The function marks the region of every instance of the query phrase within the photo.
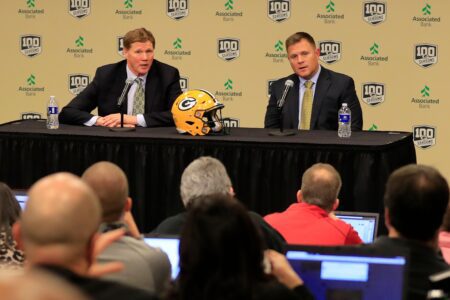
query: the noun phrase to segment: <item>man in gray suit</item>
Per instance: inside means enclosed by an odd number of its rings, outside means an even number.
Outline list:
[[[127,235],[113,243],[102,253],[97,257],[98,263],[104,263],[118,261],[124,263],[124,269],[120,272],[110,274],[104,277],[113,280],[146,290],[160,294],[169,284],[171,272],[170,263],[166,254],[159,249],[148,246],[144,241],[133,236],[128,227],[125,225],[124,216],[131,211],[131,199],[128,195],[128,182],[125,174],[119,167],[112,163],[104,161],[96,163],[87,169],[82,176],[82,180],[86,182],[96,193],[100,201],[103,210],[102,223],[100,226],[100,232],[107,232],[119,228],[127,228]]]
[[[351,126],[353,130],[361,130],[363,125],[363,119],[361,107],[356,93],[353,79],[346,75],[329,70],[319,64],[320,51],[317,47],[312,36],[305,32],[298,32],[288,37],[285,42],[288,58],[294,74],[275,81],[271,86],[271,94],[265,116],[265,128],[279,128],[281,124],[286,129],[325,130],[338,130],[338,111],[343,103],[347,103],[352,112]],[[292,87],[288,89],[283,108],[279,109],[277,104],[285,93],[286,83],[292,81]],[[307,104],[306,98],[311,99],[312,103],[306,111],[302,105]],[[305,97],[307,89],[311,97]]]

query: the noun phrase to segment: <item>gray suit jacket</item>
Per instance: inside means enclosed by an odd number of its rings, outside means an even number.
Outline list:
[[[338,126],[338,111],[342,104],[346,102],[351,110],[352,116],[352,130],[361,130],[363,126],[363,119],[361,107],[356,93],[353,79],[349,76],[326,69],[322,65],[314,95],[310,129],[315,130],[337,130]],[[280,128],[281,116],[283,121],[283,128],[288,129],[298,129],[299,99],[299,88],[300,80],[296,74],[291,75],[280,79],[274,82],[271,87],[271,95],[266,111],[264,128]],[[285,100],[285,103],[281,111],[277,107],[277,102],[282,96],[285,86],[285,81],[289,79],[293,81],[294,85],[289,91]]]
[[[120,272],[107,275],[102,278],[108,279],[159,294],[167,288],[171,278],[171,269],[170,262],[167,255],[159,249],[148,246],[144,241],[128,236],[124,236],[119,240],[113,243],[103,252],[97,257],[98,263],[104,263],[117,261],[122,262],[125,266],[124,270]]]

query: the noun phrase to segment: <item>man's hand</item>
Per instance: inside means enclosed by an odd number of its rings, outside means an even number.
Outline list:
[[[103,124],[97,126],[114,127],[120,127],[121,125],[121,117],[120,113],[115,113],[117,114],[111,114],[104,117],[100,117],[102,120]],[[124,127],[135,127],[137,123],[137,118],[136,116],[128,115],[124,115],[124,122],[123,120]],[[99,122],[97,119],[97,123]]]

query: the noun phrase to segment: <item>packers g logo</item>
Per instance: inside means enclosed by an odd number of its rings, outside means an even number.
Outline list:
[[[382,83],[371,82],[367,82],[362,85],[362,100],[366,103],[373,106],[383,103],[385,99],[385,85]]]
[[[290,17],[291,7],[291,1],[289,0],[268,0],[268,17],[272,20],[276,22],[280,22],[284,21]]]
[[[42,42],[41,36],[37,35],[33,35],[29,34],[31,35],[26,35],[20,36],[20,49],[21,53],[31,58],[35,56],[40,54],[42,51],[41,40]]]
[[[420,66],[424,68],[427,68],[437,63],[438,59],[438,45],[428,44],[423,43],[425,44],[420,44],[414,45],[414,62]]]
[[[197,104],[197,100],[196,99],[191,97],[186,97],[188,98],[184,98],[179,104],[178,107],[181,111],[185,111],[190,109],[196,105]]]
[[[426,125],[417,125],[413,127],[413,141],[415,145],[423,149],[426,149],[434,145],[435,145],[436,128],[432,126]]]
[[[239,57],[240,55],[240,41],[239,39],[229,38],[222,38],[218,39],[218,49],[217,51],[218,57],[226,61],[231,61]]]
[[[118,36],[117,39],[117,51],[119,55],[123,57],[123,50],[124,46],[123,45],[123,41],[124,37],[122,36]]]
[[[69,14],[76,18],[81,19],[85,17],[90,14],[91,6],[90,0],[68,0],[69,2]]]
[[[186,92],[188,89],[188,78],[186,77],[180,77],[179,83],[180,83],[181,90],[184,92]]]
[[[387,7],[385,2],[373,1],[363,2],[363,20],[372,25],[376,25],[385,21],[386,19],[386,13]]]
[[[189,4],[188,0],[167,0],[167,6],[166,15],[175,20],[180,20],[188,16],[189,12],[188,4]]]
[[[320,56],[320,60],[326,63],[331,64],[336,62],[340,60],[341,58],[341,48],[342,50],[341,42],[337,41],[329,40],[325,40],[323,41],[319,41]]]
[[[75,95],[77,95],[86,88],[90,81],[89,75],[85,74],[69,74],[69,92]]]

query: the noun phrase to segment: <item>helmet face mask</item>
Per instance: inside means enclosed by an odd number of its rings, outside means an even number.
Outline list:
[[[177,131],[180,133],[188,133],[192,135],[203,135],[222,132],[223,124],[221,114],[221,109],[225,106],[218,102],[212,94],[205,90],[189,90],[180,95],[175,101],[172,107],[172,113]]]

